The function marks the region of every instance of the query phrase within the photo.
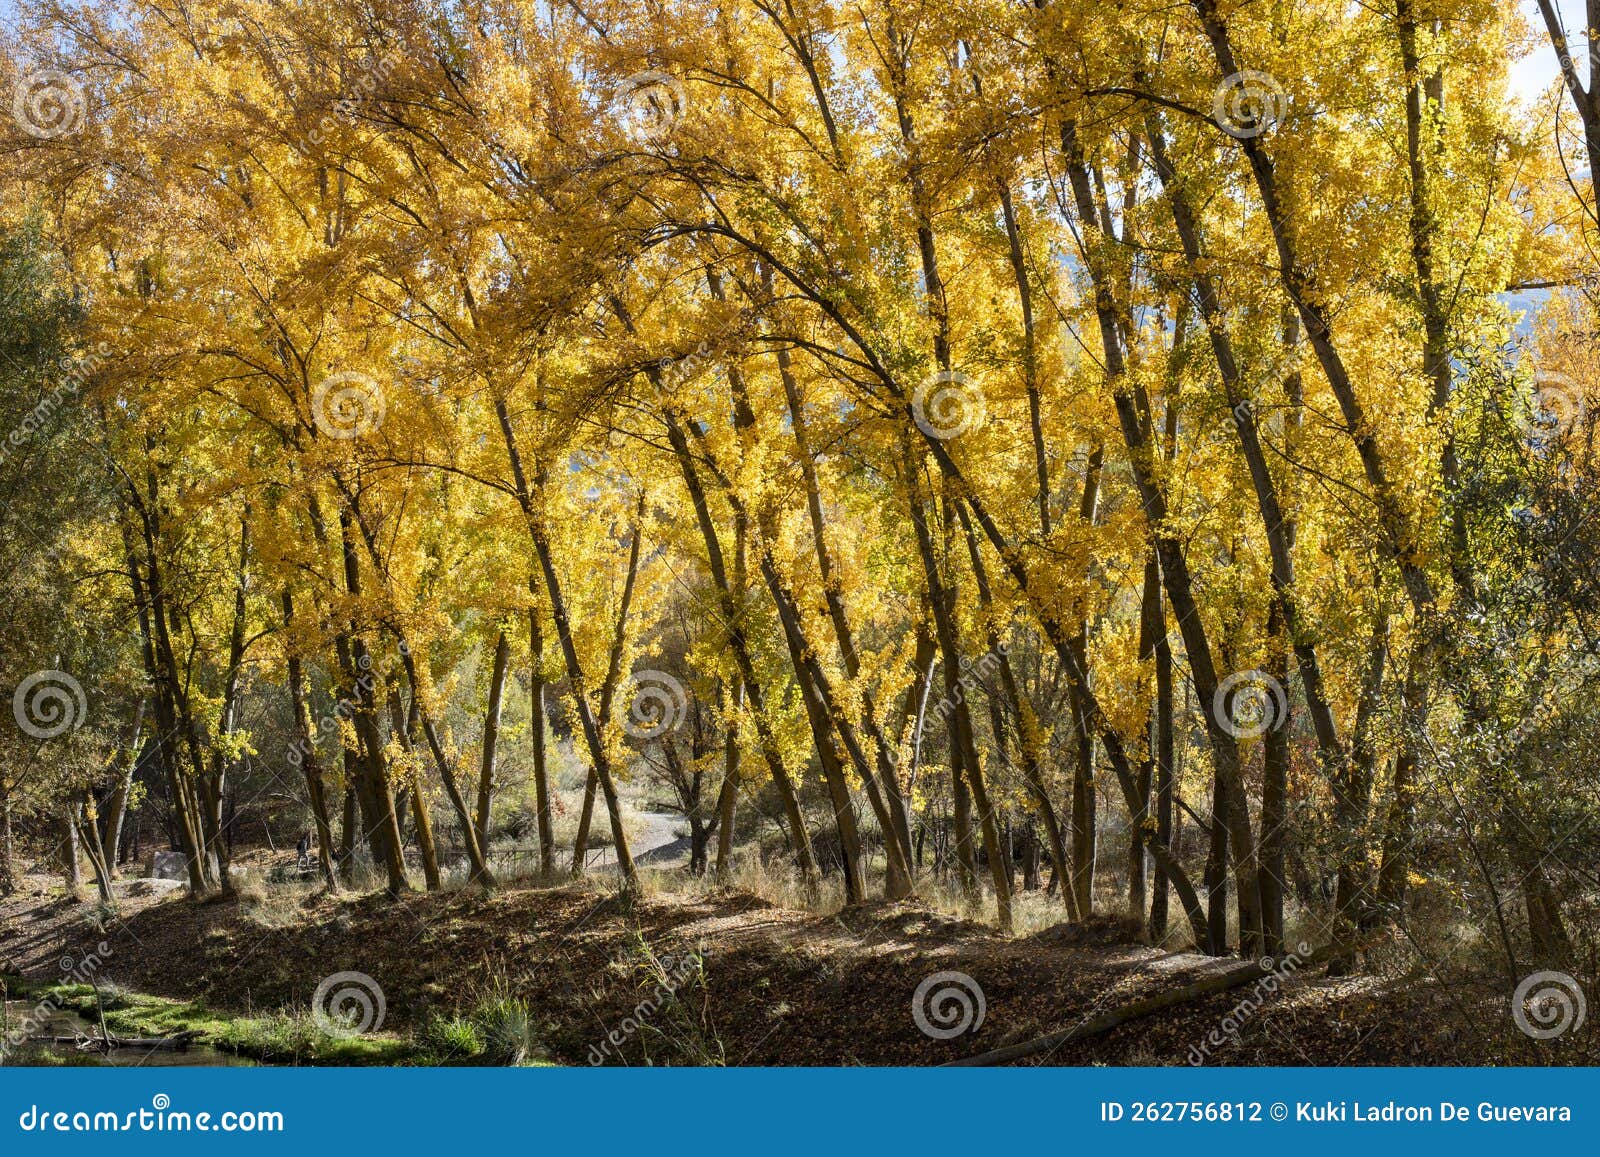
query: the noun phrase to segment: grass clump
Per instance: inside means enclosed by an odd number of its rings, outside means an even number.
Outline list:
[[[113,1035],[131,1037],[164,1037],[192,1031],[217,1048],[268,1063],[296,1065],[394,1065],[417,1060],[417,1046],[409,1040],[387,1034],[368,1034],[350,1037],[328,1032],[308,1010],[296,1009],[252,1017],[231,1017],[207,1008],[204,1003],[102,989],[106,1027]],[[54,989],[62,1006],[73,1010],[93,1024],[98,1015],[93,988],[88,985],[58,985]]]
[[[433,1015],[416,1034],[417,1045],[429,1063],[441,1065],[478,1063],[485,1050],[476,1025],[466,1018]]]
[[[501,986],[487,991],[467,1010],[448,1017],[436,1014],[417,1032],[416,1043],[425,1063],[448,1065],[476,1065],[508,1067],[544,1064],[544,1053],[531,1011],[526,1001]]]

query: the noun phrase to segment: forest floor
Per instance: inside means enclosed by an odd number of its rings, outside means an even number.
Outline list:
[[[0,903],[0,970],[47,982],[102,942],[110,949],[102,974],[127,990],[190,1000],[240,1015],[307,1006],[320,980],[338,971],[366,972],[387,999],[385,1029],[404,1031],[497,994],[517,996],[530,1008],[542,1054],[555,1063],[939,1064],[1065,1029],[1132,1001],[1183,985],[1219,968],[1219,962],[1130,942],[1119,922],[1109,919],[1013,937],[906,902],[869,904],[832,917],[789,910],[733,888],[682,887],[682,876],[661,874],[645,897],[624,902],[598,881],[547,886],[518,882],[487,896],[475,890],[409,895],[395,902],[379,894],[328,896],[303,889],[261,888],[245,899],[192,903],[172,888],[140,880],[124,884],[114,916],[93,903],[68,903],[55,880],[28,876],[24,890]],[[1505,982],[1399,971],[1331,978],[1307,967],[1265,993],[1254,985],[1184,1003],[1024,1062],[1056,1064],[1578,1064],[1600,1056],[1594,1023],[1552,1042],[1533,1042],[1513,1027]],[[924,978],[945,971],[966,973],[981,988],[986,1007],[981,1026],[952,1040],[932,1039],[912,1016],[913,993]],[[675,990],[670,1000],[657,987],[667,977]]]

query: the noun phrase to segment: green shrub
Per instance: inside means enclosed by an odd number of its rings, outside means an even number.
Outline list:
[[[524,1064],[537,1049],[537,1041],[528,1007],[522,999],[501,994],[479,1003],[470,1015],[470,1020],[482,1036],[485,1062],[492,1065],[513,1066]]]
[[[460,1064],[478,1059],[485,1051],[485,1046],[476,1025],[472,1021],[459,1017],[448,1017],[432,1016],[417,1034],[417,1044],[428,1060],[440,1064]]]

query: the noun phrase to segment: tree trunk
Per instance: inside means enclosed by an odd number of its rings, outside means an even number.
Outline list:
[[[57,848],[58,860],[68,898],[75,902],[81,900],[82,879],[79,858],[79,838],[77,825],[73,812],[78,809],[76,804],[63,808],[59,822],[60,837]]]
[[[1097,856],[1097,823],[1094,781],[1094,730],[1090,722],[1086,697],[1087,687],[1074,682],[1069,689],[1075,745],[1071,808],[1071,897],[1078,920],[1088,920],[1094,913],[1094,891]],[[1098,501],[1103,462],[1103,449],[1098,444],[1091,449],[1078,514],[1085,527],[1092,527],[1097,519]],[[1088,673],[1087,624],[1080,619],[1070,644],[1081,670]]]
[[[479,844],[486,854],[489,845],[490,811],[495,778],[497,752],[502,710],[502,698],[510,661],[510,643],[504,630],[498,634],[494,655],[483,730],[480,775],[477,794],[476,829]]]
[[[137,489],[130,483],[123,489],[141,523],[149,582],[141,570],[131,530],[124,522],[123,531],[128,574],[141,636],[141,648],[146,672],[155,690],[159,750],[168,785],[179,845],[185,856],[191,896],[200,897],[208,890],[205,859],[199,817],[177,758],[170,745],[182,725],[174,696],[173,681],[160,640],[165,637],[166,602],[154,553],[157,529]],[[152,500],[156,482],[151,474]]]
[[[1284,911],[1284,854],[1292,710],[1291,706],[1283,720],[1264,733],[1263,780],[1260,820],[1260,846],[1259,869],[1265,955],[1275,957],[1282,952]],[[1267,645],[1269,649],[1267,674],[1285,688],[1288,681],[1288,658],[1283,637],[1284,621],[1281,604],[1275,602],[1269,612]]]
[[[345,785],[342,812],[340,863],[345,884],[351,886],[355,885],[355,854],[360,838],[358,826],[358,794],[354,786],[360,774],[359,765],[359,753],[345,745],[342,749],[342,762]]]
[[[950,712],[952,771],[958,811],[958,836],[969,857],[962,861],[964,870],[971,869],[970,832],[964,837],[959,830],[965,787],[978,811],[978,823],[996,894],[998,924],[1004,932],[1012,931],[1010,870],[999,837],[998,821],[981,770],[962,671],[960,641],[954,613],[956,590],[941,572],[927,512],[915,475],[918,468],[908,437],[906,445],[907,487],[913,523],[934,618],[935,634],[942,657],[946,695],[953,708]],[[952,500],[946,500],[944,521],[947,531],[952,521]]]
[[[641,490],[631,529],[629,559],[605,676],[600,689],[599,720],[601,726],[609,726],[612,718],[615,695],[620,683],[627,636],[627,623],[636,582],[641,551],[645,493]],[[597,760],[591,766],[586,782],[583,810],[574,849],[572,873],[577,876],[583,871],[596,785],[603,770]],[[606,798],[612,817],[613,835],[618,836],[621,831],[614,793],[608,790]],[[616,849],[620,865],[627,855],[625,843],[619,842]],[[632,864],[630,858],[624,875],[632,879]]]
[[[291,750],[299,754],[298,760],[306,783],[308,800],[317,836],[319,869],[329,894],[337,894],[340,890],[333,859],[334,842],[324,783],[309,710],[304,672],[300,655],[293,647],[295,636],[293,599],[289,587],[284,587],[281,596],[288,681],[295,726],[295,746]]]
[[[1148,825],[1151,795],[1160,754],[1155,727],[1159,706],[1154,701],[1144,729],[1146,754],[1140,765],[1138,780],[1138,800],[1141,809],[1130,815],[1131,837],[1128,852],[1128,915],[1144,931],[1147,911],[1147,856],[1140,834]],[[1153,662],[1158,633],[1164,629],[1161,602],[1159,563],[1151,552],[1146,559],[1141,600],[1139,649],[1141,662]]]
[[[106,858],[104,846],[100,836],[98,816],[92,791],[85,792],[85,801],[81,816],[82,844],[90,862],[100,900],[106,905],[114,905],[115,901],[111,868]]]
[[[540,858],[540,874],[547,879],[555,873],[555,843],[553,829],[552,799],[547,761],[546,740],[547,713],[545,696],[546,686],[543,663],[544,639],[536,599],[528,611],[530,638],[530,738]],[[536,584],[530,576],[530,595],[536,592]]]
[[[422,709],[419,690],[422,678],[413,651],[402,641],[401,658],[410,688],[412,707],[417,714],[421,729],[455,815],[469,859],[471,880],[484,889],[492,889],[496,883],[485,852],[479,843],[473,818],[451,760],[427,711]]]
[[[0,773],[0,895],[12,895],[16,889],[15,850],[11,783],[4,773]]]
[[[735,722],[742,707],[744,696],[742,684],[735,684],[730,695],[726,684],[719,680],[718,691],[722,712],[727,723],[724,741],[724,773],[717,803],[717,849],[715,870],[718,879],[726,879],[730,872],[739,785],[741,757],[738,730]]]
[[[102,841],[106,854],[108,867],[115,876],[122,842],[122,832],[135,772],[138,766],[144,723],[148,705],[148,697],[141,696],[137,705],[130,741],[116,752],[115,763],[124,767],[106,803]]]
[[[666,427],[697,518],[730,647],[736,661],[758,735],[760,747],[784,807],[791,842],[801,873],[805,893],[814,898],[819,892],[818,872],[796,789],[783,760],[766,714],[763,694],[741,624],[741,603],[730,585],[720,542],[705,491],[678,419],[669,413]]]
[[[1256,850],[1242,780],[1239,751],[1235,738],[1216,708],[1219,681],[1205,623],[1196,600],[1183,544],[1171,534],[1164,483],[1155,471],[1149,425],[1150,406],[1142,386],[1126,374],[1121,320],[1098,243],[1086,241],[1086,257],[1094,288],[1096,314],[1120,426],[1146,522],[1151,529],[1166,591],[1183,639],[1190,669],[1202,706],[1217,776],[1227,790],[1217,793],[1228,809],[1222,818],[1238,878],[1238,900],[1242,951],[1251,952],[1258,947],[1260,924],[1258,881],[1254,863]],[[1097,218],[1087,167],[1079,150],[1075,125],[1065,121],[1060,128],[1069,177],[1081,220],[1093,223]],[[1137,785],[1130,769],[1126,789],[1137,800]],[[1069,667],[1081,671],[1084,663],[1075,655]]]
[[[780,346],[776,355],[806,495],[816,557],[829,617],[847,677],[853,681],[860,676],[860,661],[826,539],[819,480],[809,441],[809,431],[803,402],[787,349]],[[869,770],[862,778],[884,839],[886,864],[885,899],[898,899],[910,894],[912,883],[909,842],[909,822],[885,738],[878,729],[872,692],[862,687],[861,725],[875,743],[876,777]],[[743,380],[735,380],[737,421],[743,426],[753,425],[753,416],[743,395]],[[765,273],[770,287],[770,269]]]
[[[988,641],[1001,681],[1001,687],[1016,719],[1020,761],[1026,783],[1047,836],[1052,865],[1058,879],[1066,880],[1070,872],[1060,821],[1045,782],[1043,768],[1044,736],[1032,703],[1024,694],[1015,675],[1007,650],[994,625],[992,617],[985,617],[989,628]],[[987,611],[992,605],[992,593],[976,533],[964,505],[957,508],[967,542],[981,608]],[[1037,885],[1037,840],[1030,823],[1030,868],[1034,878],[1029,888]],[[1074,918],[1075,908],[1071,889],[1062,888],[1062,894],[1070,918]],[[997,708],[994,729],[997,742],[1002,742],[1003,731]]]
[[[391,731],[406,753],[406,779],[424,874],[426,891],[439,891],[442,886],[442,878],[430,812],[423,792],[418,760],[415,754],[415,731],[420,712],[418,703],[413,699],[409,713],[403,713],[399,689],[391,686],[388,703]]]
[[[386,873],[386,891],[394,897],[411,890],[407,880],[398,821],[385,766],[383,740],[377,717],[374,665],[366,643],[351,622],[351,634],[339,648],[356,730],[361,742],[364,775],[358,784],[368,825],[367,833],[374,857]],[[347,501],[338,508],[346,591],[353,599],[360,600],[362,589],[351,509]]]
[[[1377,901],[1380,911],[1390,919],[1399,920],[1409,882],[1410,853],[1415,825],[1417,774],[1425,717],[1427,689],[1421,670],[1420,648],[1414,648],[1402,695],[1403,709],[1401,745],[1395,759],[1389,810],[1385,827],[1383,850],[1378,873]]]
[[[251,506],[246,502],[241,516],[233,611],[218,728],[219,738],[225,741],[235,729],[239,707],[238,692],[245,647],[246,599],[249,584],[250,528]],[[217,858],[219,887],[223,896],[233,896],[235,892],[230,869],[231,843],[226,837],[222,811],[226,789],[227,762],[223,749],[213,746],[209,778],[202,780],[201,789],[205,805],[204,824]]]
[[[589,752],[592,765],[606,799],[618,861],[626,887],[633,892],[638,890],[638,876],[628,848],[610,763],[600,724],[587,697],[586,680],[571,632],[566,606],[541,512],[535,508],[504,399],[496,399],[495,407],[509,461],[512,467],[518,497],[544,581],[558,640],[572,690],[572,697]],[[534,485],[542,494],[544,487],[543,468],[536,463]]]
[[[1228,953],[1228,925],[1227,898],[1229,846],[1227,827],[1222,818],[1229,806],[1227,797],[1228,789],[1221,775],[1214,775],[1212,804],[1210,817],[1208,857],[1205,868],[1205,882],[1207,897],[1207,925],[1204,949],[1208,955],[1219,956]]]
[[[1157,598],[1154,610],[1155,666],[1156,757],[1155,770],[1156,844],[1177,853],[1174,807],[1176,764],[1173,677],[1173,664],[1162,599]],[[1168,931],[1169,909],[1169,879],[1158,865],[1150,907],[1149,928],[1151,942],[1158,946],[1164,943]]]

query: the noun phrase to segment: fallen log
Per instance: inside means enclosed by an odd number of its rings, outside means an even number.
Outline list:
[[[1330,944],[1303,956],[1290,955],[1267,967],[1258,961],[1250,961],[1206,975],[1191,983],[1142,998],[1110,1010],[1072,1027],[1031,1040],[948,1062],[943,1067],[979,1067],[1000,1065],[1050,1051],[1059,1046],[1100,1035],[1128,1022],[1167,1008],[1252,983],[1282,969],[1291,958],[1298,960],[1292,971],[1313,967],[1336,955],[1338,950]]]
[[[59,1045],[71,1045],[85,1051],[109,1051],[126,1048],[145,1049],[185,1050],[203,1035],[199,1030],[186,1030],[164,1037],[93,1037],[82,1034],[30,1037],[30,1043],[43,1043]]]

